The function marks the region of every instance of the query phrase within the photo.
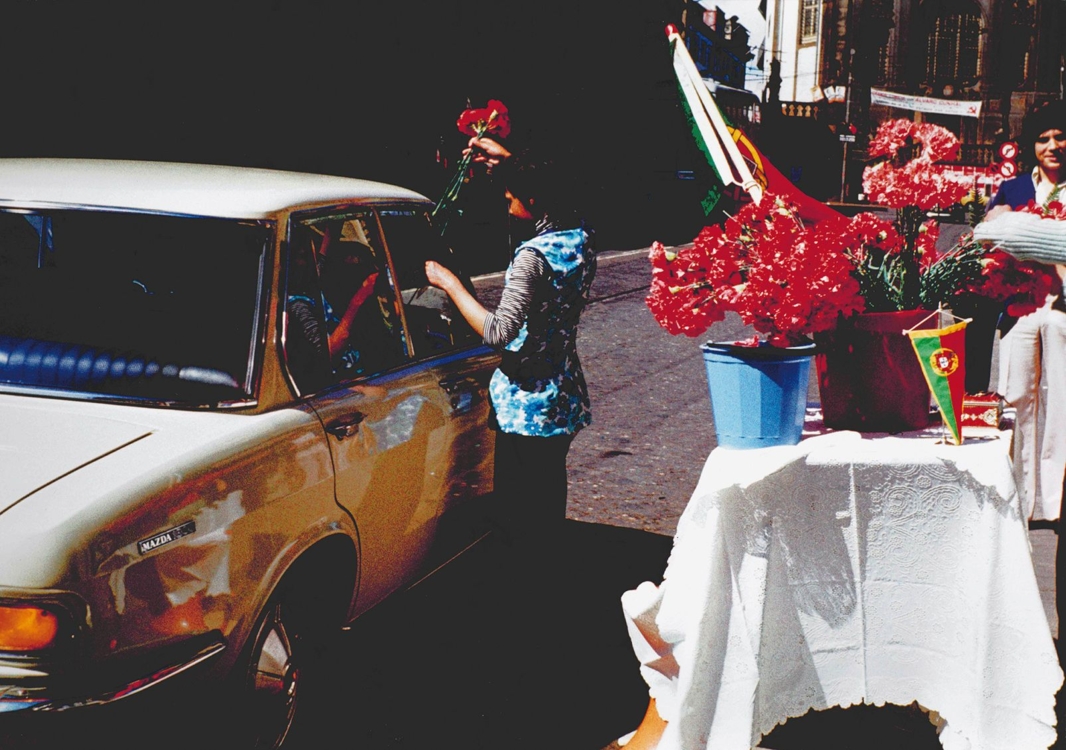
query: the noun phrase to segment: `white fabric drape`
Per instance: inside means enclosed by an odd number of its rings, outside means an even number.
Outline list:
[[[659,750],[749,750],[779,723],[812,710],[861,703],[906,705],[915,701],[932,712],[945,750],[1045,750],[1055,739],[1054,693],[1063,681],[1033,569],[1027,529],[1013,481],[1008,451],[1010,433],[946,445],[929,436],[875,436],[838,432],[810,437],[794,447],[713,451],[679,524],[663,583],[646,582],[621,597],[634,647],[660,714],[668,723]]]

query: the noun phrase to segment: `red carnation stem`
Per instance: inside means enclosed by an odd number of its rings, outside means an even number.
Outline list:
[[[473,149],[469,149],[460,161],[455,174],[449,183],[441,197],[430,214],[431,218],[435,219],[439,213],[448,210],[457,199],[462,186],[473,159]],[[494,109],[487,120],[478,122],[474,127],[475,131],[474,137],[480,139],[488,132],[498,116],[498,111]],[[449,216],[439,222],[441,236],[445,233]]]

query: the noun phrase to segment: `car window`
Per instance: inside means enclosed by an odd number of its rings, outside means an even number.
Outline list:
[[[0,211],[0,384],[41,387],[114,396],[204,404],[251,398],[262,287],[271,228],[264,223],[118,212],[56,209],[30,212]]]
[[[456,272],[460,271],[450,250],[430,224],[424,211],[413,208],[396,208],[379,210],[379,216],[395,271],[415,356],[421,358],[480,342],[479,338],[454,307],[444,292],[428,284],[425,272],[426,260],[436,260]]]
[[[284,329],[286,364],[301,393],[310,393],[330,382],[341,382],[382,372],[406,360],[406,346],[391,276],[374,214],[367,210],[294,219],[290,233]]]

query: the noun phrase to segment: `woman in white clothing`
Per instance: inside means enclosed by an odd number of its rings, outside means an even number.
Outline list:
[[[1018,486],[1030,518],[1052,520],[1059,519],[1066,460],[1066,308],[1061,295],[1052,295],[1040,309],[1018,319],[1009,329],[1001,325],[999,389],[1008,405],[1015,407],[1014,462]],[[1015,213],[1003,222],[1001,216],[1034,200],[1044,206],[1051,200],[1066,201],[1066,104],[1053,102],[1027,116],[1019,142],[1021,149],[1036,161],[1032,172],[1004,182],[991,202],[987,221],[975,229],[975,236],[991,238],[990,231],[1004,242],[1003,249],[1025,259],[1029,244],[1021,240],[1028,233],[1035,240],[1040,235],[1048,252],[1040,260],[1051,261],[1065,248],[1055,238],[1060,222],[1047,221],[1033,215]],[[1066,268],[1059,259],[1057,268],[1061,277],[1066,275]]]

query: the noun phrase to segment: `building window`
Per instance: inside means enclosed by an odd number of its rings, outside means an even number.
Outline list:
[[[977,80],[979,71],[980,16],[976,13],[945,13],[935,19],[927,41],[926,83],[935,87],[944,84],[955,84],[968,83]]]
[[[819,14],[821,0],[802,0],[800,31],[800,40],[801,44],[812,44],[816,42],[818,36]]]
[[[877,48],[876,57],[875,83],[880,86],[894,86],[897,82],[897,61],[895,51],[896,42],[894,37],[894,33],[890,32],[888,39]]]

